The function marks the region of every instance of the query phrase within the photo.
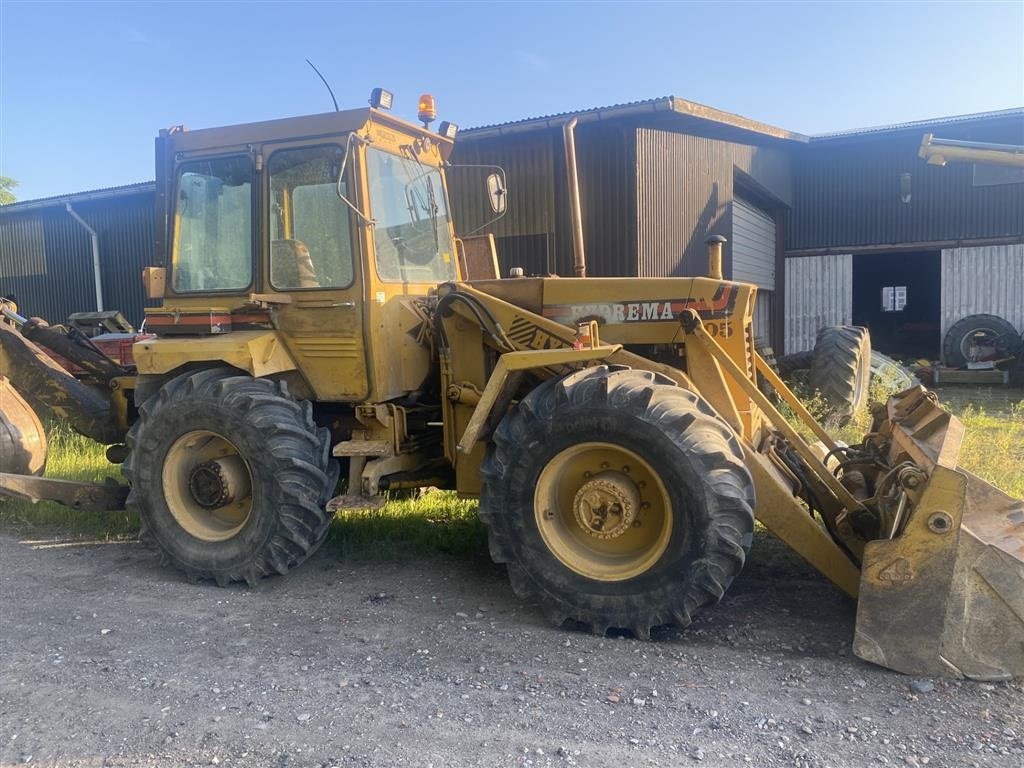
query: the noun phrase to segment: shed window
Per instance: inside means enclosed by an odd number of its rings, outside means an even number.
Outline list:
[[[881,308],[883,312],[902,312],[907,304],[907,286],[886,286],[881,288]]]

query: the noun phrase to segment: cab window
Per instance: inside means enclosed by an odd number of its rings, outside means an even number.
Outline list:
[[[367,159],[377,270],[381,279],[390,282],[417,282],[430,283],[454,280],[456,276],[447,205],[442,178],[438,168],[425,165],[412,158],[394,155],[370,147],[367,151]]]
[[[349,211],[337,194],[337,180],[344,150],[337,146],[319,146],[278,150],[271,155],[268,165],[270,180],[270,283],[276,289],[282,291],[348,287],[353,281],[353,258]]]
[[[179,167],[175,207],[175,226],[172,262],[172,285],[174,292],[242,291],[252,283],[253,244],[252,207],[253,170],[250,158],[244,155],[185,162]]]

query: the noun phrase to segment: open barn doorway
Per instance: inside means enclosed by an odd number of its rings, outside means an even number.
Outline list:
[[[940,254],[937,250],[924,252],[859,254],[853,257],[853,323],[869,327],[874,348],[893,357],[937,359],[941,349],[940,328]]]

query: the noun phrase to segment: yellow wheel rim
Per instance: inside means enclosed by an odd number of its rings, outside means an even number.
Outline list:
[[[173,517],[184,530],[194,537],[207,542],[224,541],[236,535],[249,519],[252,509],[252,479],[251,472],[235,446],[229,440],[212,431],[196,430],[179,437],[170,448],[165,459],[162,472],[162,483],[165,500]]]
[[[537,526],[547,547],[561,563],[582,576],[601,581],[620,581],[636,577],[651,568],[663,555],[668,545],[673,526],[671,503],[664,484],[650,465],[633,451],[611,443],[589,442],[575,445],[560,452],[541,470],[534,496],[534,507]]]

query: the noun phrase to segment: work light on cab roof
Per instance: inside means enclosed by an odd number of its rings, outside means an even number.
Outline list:
[[[393,103],[393,93],[382,88],[378,87],[372,90],[369,102],[372,107],[385,110],[391,110]]]

